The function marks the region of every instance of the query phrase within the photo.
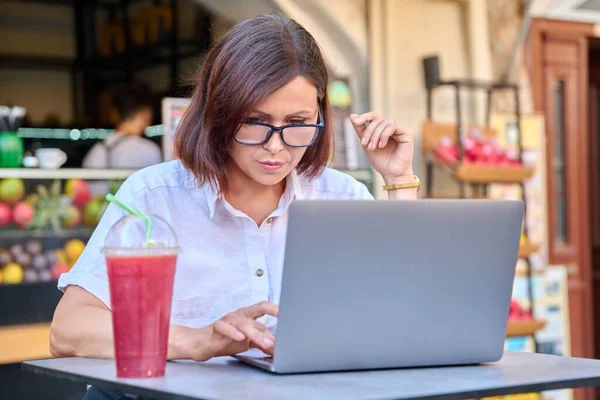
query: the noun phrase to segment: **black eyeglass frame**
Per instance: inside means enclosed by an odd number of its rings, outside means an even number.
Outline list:
[[[233,138],[236,142],[243,145],[254,146],[262,145],[268,142],[272,136],[274,132],[279,132],[281,136],[282,141],[286,146],[295,148],[310,147],[316,142],[325,127],[323,108],[322,101],[319,101],[319,110],[320,114],[319,117],[321,121],[317,124],[289,124],[277,127],[277,126],[259,122],[245,123],[241,125],[262,126],[266,127],[271,130],[266,134],[265,138],[262,142],[250,143],[238,140],[237,136]],[[291,145],[286,142],[283,132],[286,128],[290,128],[293,127],[313,127],[317,129],[317,131],[312,141],[306,145]]]

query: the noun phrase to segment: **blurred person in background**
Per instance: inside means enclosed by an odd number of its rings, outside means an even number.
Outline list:
[[[113,102],[118,122],[115,128],[116,132],[101,142],[94,145],[83,159],[82,166],[86,168],[111,168],[140,169],[162,162],[162,155],[160,147],[152,141],[143,137],[146,128],[152,124],[153,114],[149,92],[143,85],[137,84],[135,85],[123,85],[116,90],[113,96]]]

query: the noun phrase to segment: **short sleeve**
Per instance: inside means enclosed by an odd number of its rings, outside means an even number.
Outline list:
[[[120,208],[114,204],[110,203],[89,240],[83,252],[72,269],[68,272],[61,275],[58,282],[58,288],[63,291],[69,286],[73,285],[81,287],[102,301],[106,306],[110,308],[110,297],[106,265],[103,254],[101,252],[107,233],[114,223],[124,216],[125,212]],[[129,177],[121,186],[115,197],[127,203],[133,203],[135,194]]]
[[[362,182],[356,181],[356,199],[359,200],[374,200],[374,198],[367,188]]]

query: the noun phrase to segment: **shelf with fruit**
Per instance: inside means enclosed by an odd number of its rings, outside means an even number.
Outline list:
[[[507,328],[506,337],[516,337],[532,335],[545,326],[545,322],[533,319],[532,313],[526,310],[515,300],[511,300]]]
[[[519,258],[527,258],[536,252],[540,251],[540,245],[529,241],[527,236],[523,231],[520,238],[520,241],[518,255]]]
[[[83,251],[85,244],[81,239],[69,239],[60,245],[44,246],[41,241],[34,239],[30,239],[25,242],[16,241],[7,248],[0,248],[0,284],[2,285],[56,281],[62,273],[66,272],[72,267]]]
[[[522,243],[521,241],[519,248],[519,252],[518,254],[520,258],[526,258],[530,256],[530,255],[539,251],[540,250],[540,246],[536,244],[525,241],[523,241]]]
[[[108,203],[101,196],[92,198],[92,192],[88,183],[81,179],[55,180],[48,185],[37,184],[34,192],[26,193],[24,181],[19,178],[5,178],[0,181],[0,284],[13,284],[55,281],[61,273],[70,269],[83,250],[85,243],[93,231]],[[110,189],[114,193],[119,186],[115,182]]]
[[[475,184],[498,183],[520,183],[530,178],[533,174],[533,168],[524,165],[516,152],[501,148],[497,144],[494,131],[488,128],[471,126],[467,128],[467,134],[462,138],[463,155],[462,160],[459,154],[457,131],[456,125],[425,122],[423,126],[423,150],[428,161],[440,166],[452,174],[456,180]]]

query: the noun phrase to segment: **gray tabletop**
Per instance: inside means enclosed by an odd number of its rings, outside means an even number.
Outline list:
[[[149,379],[117,379],[114,361],[78,358],[53,359],[25,362],[22,369],[61,378],[67,378],[143,396],[159,399],[316,399],[409,399],[438,398],[447,399],[472,398],[546,390],[591,386],[600,386],[600,360],[581,359],[526,353],[507,352],[499,363],[475,366],[346,372],[278,376],[243,364],[231,358],[221,358],[202,363],[181,361],[168,363],[166,377]]]

